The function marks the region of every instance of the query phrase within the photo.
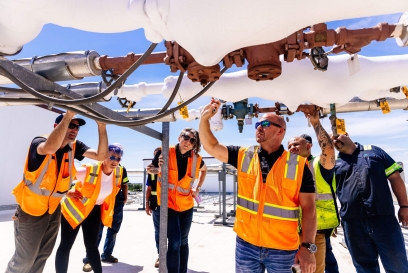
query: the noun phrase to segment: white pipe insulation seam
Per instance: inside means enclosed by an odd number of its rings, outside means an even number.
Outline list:
[[[61,26],[75,28],[81,30],[104,33],[121,32],[144,28],[146,37],[149,41],[157,43],[164,39],[169,41],[175,40],[193,55],[197,62],[205,66],[210,66],[216,64],[228,53],[242,47],[273,42],[307,26],[322,22],[402,12],[408,9],[408,0],[393,0],[392,5],[382,0],[361,1],[349,0],[343,0],[341,5],[335,7],[328,5],[326,0],[314,0],[312,8],[309,2],[298,2],[294,6],[292,1],[282,1],[258,0],[255,5],[253,1],[247,0],[213,0],[201,1],[179,0],[56,0],[39,0],[35,1],[17,0],[0,0],[0,52],[12,54],[19,50],[22,46],[35,38],[41,31],[44,24],[51,23]]]
[[[326,72],[316,71],[308,59],[290,63],[282,62],[282,68],[283,72],[281,76],[271,81],[264,81],[258,82],[248,79],[246,70],[230,73],[226,73],[203,95],[212,96],[230,102],[238,101],[250,97],[257,97],[269,100],[278,101],[285,104],[292,111],[296,110],[299,104],[309,102],[327,108],[332,102],[340,106],[347,103],[356,96],[363,100],[372,100],[385,97],[400,99],[406,98],[403,93],[391,93],[388,89],[398,86],[407,85],[408,81],[406,77],[408,73],[408,55],[403,55],[376,57],[366,57],[359,55],[360,71],[350,77],[347,61],[351,57],[347,54],[335,56],[329,56],[329,66]],[[138,101],[144,96],[161,93],[166,98],[170,97],[178,78],[177,76],[170,76],[165,79],[164,83],[125,85],[120,89],[117,95],[132,101]],[[191,82],[185,75],[178,93],[186,100],[199,92],[202,88],[199,84]]]

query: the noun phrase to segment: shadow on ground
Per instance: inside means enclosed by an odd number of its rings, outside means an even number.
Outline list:
[[[136,265],[132,265],[124,263],[119,262],[111,265],[107,265],[103,263],[102,264],[103,272],[106,273],[128,272],[137,273],[143,271],[143,266]]]

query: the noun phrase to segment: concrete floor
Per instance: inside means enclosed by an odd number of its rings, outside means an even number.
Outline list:
[[[219,208],[211,205],[206,205],[204,209],[200,209],[195,212],[189,238],[190,251],[189,268],[189,273],[226,272],[234,272],[235,234],[231,227],[214,225],[214,215]],[[155,245],[153,223],[151,217],[147,216],[143,210],[137,210],[139,205],[125,205],[124,220],[121,229],[117,237],[117,241],[113,255],[120,260],[117,264],[102,263],[104,272],[108,273],[119,272],[125,273],[148,272],[159,272],[153,265],[157,257]],[[13,224],[11,218],[12,210],[0,211],[0,224],[1,238],[0,257],[0,271],[4,270],[14,251],[14,245]],[[332,238],[333,251],[339,263],[340,272],[348,273],[355,272],[348,250],[341,243],[344,239],[340,228],[338,238]],[[71,252],[68,272],[82,272],[82,259],[86,253],[80,231]],[[60,239],[58,238],[55,248],[46,265],[44,273],[55,273],[54,265],[55,255]],[[407,241],[408,232],[404,229],[404,235]]]

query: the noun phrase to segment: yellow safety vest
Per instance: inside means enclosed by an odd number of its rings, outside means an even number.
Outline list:
[[[312,173],[315,182],[316,194],[316,208],[317,226],[317,230],[321,230],[335,228],[339,226],[339,221],[337,209],[334,197],[336,192],[336,184],[334,174],[332,180],[331,185],[325,181],[321,173],[319,164],[319,160],[320,156],[318,156],[309,161],[309,167]]]

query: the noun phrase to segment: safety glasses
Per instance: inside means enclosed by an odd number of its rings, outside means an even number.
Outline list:
[[[282,128],[282,126],[276,123],[266,120],[263,121],[257,122],[255,124],[255,129],[257,129],[261,124],[262,128],[264,128],[268,127],[272,125],[278,127],[278,128]]]
[[[111,161],[115,161],[120,162],[121,161],[121,157],[110,156],[109,158]]]
[[[80,126],[74,123],[70,123],[68,126],[69,129],[78,129],[79,131],[80,127]]]
[[[183,139],[186,141],[190,141],[190,142],[193,146],[196,142],[196,139],[194,138],[192,138],[188,135],[182,135]]]

